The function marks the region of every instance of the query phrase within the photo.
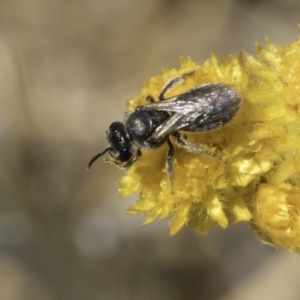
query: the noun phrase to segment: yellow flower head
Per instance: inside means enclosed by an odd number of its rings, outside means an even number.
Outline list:
[[[268,41],[265,50],[257,46],[257,58],[244,52],[231,58],[218,61],[214,55],[201,66],[189,59],[181,59],[181,69],[164,70],[162,75],[153,77],[144,85],[140,96],[128,102],[129,111],[147,103],[144,96],[151,95],[157,100],[163,86],[168,80],[193,72],[180,84],[167,93],[166,97],[176,96],[196,86],[208,83],[221,83],[234,85],[243,99],[242,105],[231,122],[214,130],[198,133],[184,132],[190,142],[217,154],[222,161],[206,154],[192,153],[177,145],[172,136],[170,138],[176,150],[173,163],[175,180],[172,194],[171,186],[166,169],[166,158],[168,146],[164,145],[155,150],[142,150],[142,158],[131,167],[120,181],[120,193],[123,198],[134,193],[139,194],[139,201],[127,211],[132,214],[147,214],[146,225],[158,218],[170,218],[170,233],[174,235],[184,227],[193,227],[200,233],[205,233],[216,223],[224,229],[232,222],[250,221],[262,240],[300,252],[300,227],[299,223],[300,205],[300,40],[286,47],[275,46]]]

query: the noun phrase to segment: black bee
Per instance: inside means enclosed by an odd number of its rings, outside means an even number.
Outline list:
[[[242,98],[233,86],[220,83],[206,84],[198,86],[176,96],[169,98],[165,98],[165,94],[180,83],[188,76],[192,74],[193,72],[171,80],[165,85],[159,95],[157,103],[150,94],[145,98],[151,103],[137,107],[133,113],[129,114],[124,122],[113,122],[106,133],[107,139],[110,146],[102,152],[93,157],[88,164],[88,169],[101,156],[107,152],[113,157],[116,165],[123,168],[127,168],[133,165],[141,156],[141,149],[153,149],[159,147],[167,141],[169,148],[167,155],[166,165],[172,187],[174,180],[172,162],[174,155],[174,148],[169,138],[170,135],[175,136],[178,144],[184,147],[189,151],[206,154],[219,159],[219,156],[200,147],[190,143],[180,131],[197,132],[203,132],[218,128],[229,122],[235,115],[242,102]]]

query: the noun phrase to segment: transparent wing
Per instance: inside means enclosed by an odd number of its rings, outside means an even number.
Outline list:
[[[159,138],[170,134],[179,130],[196,131],[205,131],[219,127],[226,123],[234,116],[242,101],[242,99],[233,86],[222,84],[206,84],[194,88],[184,93],[172,98],[162,101],[149,104],[138,108],[142,110],[152,110],[165,111],[170,113],[170,118],[156,129],[152,137],[155,138]]]

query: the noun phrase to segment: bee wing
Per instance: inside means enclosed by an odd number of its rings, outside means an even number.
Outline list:
[[[166,136],[179,130],[182,129],[184,115],[180,114],[174,114],[166,121],[163,124],[156,128],[156,129],[152,135],[153,140],[154,139],[158,139],[162,137]]]
[[[156,129],[152,137],[157,138],[162,137],[182,129],[183,131],[185,129],[191,131],[206,131],[221,126],[229,121],[242,102],[241,98],[232,86],[224,84],[206,84],[194,88],[175,97],[162,101],[149,104],[138,108],[142,110],[152,110],[165,111],[171,114],[170,118]]]
[[[175,97],[169,98],[159,102],[150,103],[143,106],[139,107],[139,109],[144,110],[149,110],[147,111],[154,110],[163,111],[176,113],[181,114],[186,114],[190,112],[192,112],[199,109],[199,101],[200,97],[196,95],[192,95],[195,97],[191,97],[190,92],[189,90],[188,94],[186,93],[180,95]],[[182,97],[185,96],[187,97]]]
[[[153,103],[142,106],[138,109],[151,111],[152,110],[165,111],[174,114],[171,114],[170,118],[157,128],[152,136],[154,138],[159,138],[165,136],[194,124],[195,122],[195,117],[205,123],[206,119],[210,116],[206,113],[212,108],[208,100],[210,94],[206,89],[212,85],[202,85],[186,92],[175,97],[169,98],[163,101]]]

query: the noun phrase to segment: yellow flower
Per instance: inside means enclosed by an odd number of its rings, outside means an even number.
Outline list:
[[[271,184],[261,184],[256,194],[254,203],[253,204],[253,211],[254,219],[253,226],[256,230],[263,241],[277,245],[286,247],[293,251],[300,252],[300,217],[299,213],[300,209],[300,189],[288,183],[283,183],[276,186]]]
[[[165,145],[155,150],[142,150],[143,155],[137,163],[128,169],[127,173],[120,181],[120,193],[123,198],[134,193],[139,194],[139,201],[127,211],[132,214],[147,214],[146,225],[158,218],[170,218],[170,234],[174,235],[184,227],[193,227],[200,233],[206,233],[215,223],[225,229],[231,222],[248,221],[264,241],[296,251],[300,251],[300,113],[300,44],[299,40],[286,47],[274,45],[267,40],[265,49],[256,46],[257,58],[244,52],[229,59],[218,60],[214,55],[201,66],[189,59],[181,59],[181,69],[164,70],[162,75],[153,77],[144,85],[140,96],[128,102],[128,108],[132,111],[138,106],[146,104],[145,95],[152,95],[156,100],[165,83],[172,78],[196,71],[168,93],[167,97],[175,96],[196,86],[207,83],[224,83],[234,85],[243,99],[243,103],[232,121],[228,124],[215,130],[199,133],[186,133],[189,141],[196,145],[201,145],[222,157],[223,161],[205,154],[191,153],[180,147],[171,139],[175,147],[174,168],[175,181],[173,195],[165,166],[168,147]]]

